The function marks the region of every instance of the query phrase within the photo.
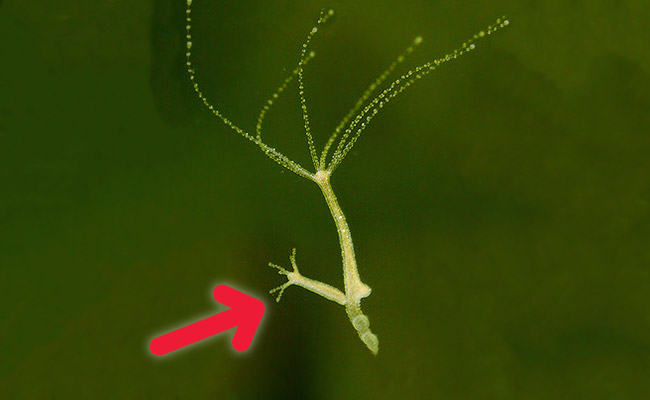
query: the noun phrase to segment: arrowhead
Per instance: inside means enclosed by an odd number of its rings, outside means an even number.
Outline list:
[[[225,285],[219,285],[214,289],[213,294],[216,301],[231,308],[227,312],[231,314],[237,328],[232,341],[233,347],[238,351],[244,351],[248,349],[258,328],[265,310],[263,302],[257,299]]]

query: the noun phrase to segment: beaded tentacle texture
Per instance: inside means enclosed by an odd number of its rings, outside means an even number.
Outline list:
[[[350,229],[330,183],[330,177],[351,150],[371,121],[386,104],[441,65],[462,56],[475,48],[475,42],[508,25],[509,21],[503,17],[466,41],[460,46],[442,57],[418,66],[386,84],[387,79],[423,40],[419,36],[370,84],[335,128],[319,155],[316,149],[310,123],[304,85],[304,68],[316,55],[310,48],[311,41],[321,27],[334,13],[332,9],[321,12],[316,25],[310,30],[302,47],[297,66],[263,105],[258,117],[255,134],[251,134],[236,125],[209,102],[200,89],[195,74],[195,69],[191,59],[192,40],[191,31],[191,12],[192,0],[187,0],[186,17],[186,64],[190,79],[199,98],[212,113],[230,128],[259,147],[265,155],[286,169],[318,185],[331,212],[338,233],[341,249],[343,268],[344,292],[328,284],[302,276],[297,265],[295,248],[290,255],[291,271],[275,264],[268,264],[287,278],[287,282],[270,291],[277,294],[276,301],[280,300],[285,289],[293,285],[300,286],[344,306],[351,322],[361,339],[373,354],[378,353],[378,337],[370,330],[368,317],[361,310],[360,301],[371,294],[371,288],[363,283],[359,275]],[[262,128],[265,117],[275,102],[293,80],[297,80],[300,103],[308,149],[315,171],[312,172],[262,141]],[[328,155],[333,147],[335,152]]]

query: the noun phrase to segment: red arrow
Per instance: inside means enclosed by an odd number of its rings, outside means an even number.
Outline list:
[[[265,310],[264,304],[259,300],[225,285],[218,285],[212,293],[216,301],[230,307],[230,309],[173,331],[153,339],[150,344],[150,349],[154,355],[160,356],[207,338],[237,326],[232,342],[233,347],[238,351],[244,351],[248,349],[257,330]]]

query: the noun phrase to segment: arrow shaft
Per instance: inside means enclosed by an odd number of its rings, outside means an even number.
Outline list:
[[[204,339],[234,327],[237,325],[236,315],[230,309],[226,311],[193,323],[153,339],[150,345],[151,351],[156,355],[163,355]]]

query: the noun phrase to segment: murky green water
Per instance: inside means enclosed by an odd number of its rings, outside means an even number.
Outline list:
[[[376,359],[359,341],[341,307],[299,288],[289,288],[278,305],[265,293],[283,281],[266,263],[288,264],[289,249],[297,247],[299,264],[305,275],[342,287],[340,252],[333,223],[317,186],[282,170],[204,110],[192,92],[184,70],[184,1],[160,0],[147,2],[65,0],[57,2],[0,2],[0,299],[0,399],[275,399],[644,399],[650,397],[650,116],[650,63],[645,36],[650,8],[643,2],[460,2],[344,1],[227,2],[194,0],[194,55],[203,91],[233,120],[253,131],[259,106],[296,64],[302,40],[322,7],[333,7],[338,15],[315,41],[318,56],[308,67],[305,84],[317,143],[321,144],[364,87],[418,34],[426,39],[407,67],[443,54],[505,13],[512,24],[480,44],[475,52],[438,70],[381,112],[332,179],[352,231],[362,278],[374,291],[363,304],[381,343]],[[146,345],[153,336],[218,310],[209,294],[216,283],[227,283],[261,297],[269,309],[252,350],[236,356],[225,335],[163,360],[150,357]],[[295,89],[293,85],[266,120],[266,140],[305,165],[309,163]]]

